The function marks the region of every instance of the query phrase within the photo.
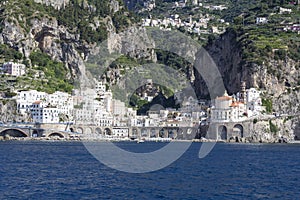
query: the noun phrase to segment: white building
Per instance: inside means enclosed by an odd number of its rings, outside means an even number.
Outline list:
[[[289,9],[280,7],[279,10],[279,14],[286,14],[284,13],[289,14],[292,12],[292,9]]]
[[[11,62],[6,62],[8,63],[4,63],[2,67],[4,72],[5,73],[6,73],[13,76],[18,76],[16,77],[24,75],[26,72],[26,68],[24,64],[17,63]]]
[[[256,20],[256,24],[264,24],[268,23],[268,19],[265,17],[257,17]]]
[[[107,116],[106,117],[100,118],[96,121],[96,125],[98,126],[105,127],[112,127],[114,122],[114,121],[113,117]]]
[[[114,116],[125,116],[127,112],[126,112],[127,110],[124,102],[122,102],[119,100],[113,99],[112,102],[112,112]]]
[[[33,122],[38,123],[59,123],[59,110],[56,108],[58,107],[53,107],[49,105],[46,105],[45,102],[41,101],[37,101],[33,103],[30,110],[33,121]]]
[[[112,133],[113,137],[119,137],[117,138],[122,137],[124,138],[129,136],[129,129],[127,128],[123,128],[115,127],[114,129],[113,127]]]
[[[214,122],[222,122],[237,121],[245,119],[246,109],[246,107],[244,103],[236,101],[233,97],[228,96],[227,92],[225,92],[225,93],[222,97],[218,97],[215,99],[214,106],[211,110],[211,121]]]
[[[191,96],[187,98],[184,98],[183,103],[182,101],[180,111],[183,112],[194,112],[201,111],[201,104],[200,106],[198,99],[196,98],[194,98]]]
[[[72,112],[74,108],[74,105],[72,96],[67,93],[58,91],[54,92],[56,93],[50,94],[49,94],[47,98],[47,102],[50,103],[51,106],[56,106],[61,114],[67,115],[70,119],[71,118]]]
[[[251,88],[247,90],[247,96],[246,94],[247,100],[247,109],[248,117],[255,115],[257,115],[261,113],[263,108],[262,105],[262,101],[260,95],[260,91],[259,91],[254,88]]]
[[[36,101],[45,100],[47,96],[47,93],[43,92],[39,92],[35,90],[31,90],[29,91],[24,91],[18,92],[17,96],[16,97],[17,104],[17,108],[20,113],[24,115],[25,114],[30,112],[31,105]]]
[[[56,92],[53,94],[48,94],[44,92],[39,92],[35,90],[28,91],[24,91],[18,92],[18,95],[16,96],[17,106],[18,111],[22,114],[28,114],[32,116],[33,122],[46,123],[58,123],[60,119],[55,117],[62,116],[67,116],[65,120],[72,120],[72,115],[74,106],[73,105],[73,100],[72,96],[66,93],[62,92]],[[47,113],[47,119],[45,115],[48,111],[50,113],[52,112],[57,114],[51,116]]]

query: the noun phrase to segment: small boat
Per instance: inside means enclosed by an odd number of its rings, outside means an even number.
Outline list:
[[[137,139],[137,143],[144,143],[146,141],[142,139]]]

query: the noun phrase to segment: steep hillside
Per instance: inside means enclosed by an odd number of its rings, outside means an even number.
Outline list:
[[[110,86],[117,83],[122,74],[149,61],[170,66],[185,73],[193,84],[199,98],[209,97],[204,83],[198,73],[193,74],[192,66],[177,55],[158,48],[159,44],[155,43],[147,34],[146,28],[140,26],[139,18],[129,12],[121,0],[104,1],[92,0],[12,0],[1,1],[0,18],[1,22],[0,31],[0,62],[13,61],[26,64],[28,75],[16,78],[3,76],[0,86],[0,90],[7,94],[18,89],[35,89],[51,92],[58,90],[70,92],[72,88],[85,80],[86,68],[95,75],[99,75]],[[178,11],[185,24],[201,21],[202,17],[208,20],[206,31],[195,34],[191,30],[180,27],[176,30],[188,35],[206,48],[218,66],[229,94],[238,92],[240,81],[247,81],[247,87],[255,87],[265,90],[264,98],[273,102],[272,110],[277,111],[284,110],[293,113],[298,113],[299,67],[300,52],[299,43],[299,32],[297,24],[300,19],[299,4],[288,1],[238,1],[234,0],[222,1],[187,1],[187,5],[174,7],[176,1],[145,1],[146,2],[156,2],[156,7],[150,10],[142,8],[144,1],[134,1],[130,2],[132,7],[136,7],[136,2],[141,2],[137,8],[137,13],[142,16],[163,17],[175,15]],[[107,39],[106,44],[110,52],[116,52],[124,55],[112,63],[100,58],[93,64],[85,65],[85,61],[89,60],[102,49],[96,45]],[[221,24],[228,28],[221,34],[208,31]],[[175,31],[174,27],[167,26],[166,28]],[[105,71],[97,71],[100,65]]]
[[[296,43],[286,41],[282,41],[288,45],[293,45],[285,50],[269,48],[263,50],[256,47],[254,41],[250,39],[249,31],[242,29],[229,29],[221,37],[206,46],[207,50],[213,58],[221,73],[224,81],[225,86],[230,94],[235,93],[239,91],[241,81],[246,81],[248,87],[253,87],[261,89],[264,93],[264,98],[269,99],[273,102],[273,108],[274,112],[295,114],[300,111],[299,104],[300,95],[299,94],[300,85],[299,68],[299,60],[296,55],[291,54],[295,50],[292,46]],[[196,72],[195,89],[200,96],[205,97],[208,95],[203,79]],[[283,56],[279,57],[279,52],[283,52]],[[293,40],[292,36],[288,40],[294,41]]]
[[[202,45],[203,45],[213,58],[219,69],[223,78],[225,86],[230,94],[238,92],[241,81],[246,81],[248,87],[255,87],[264,91],[263,98],[272,103],[272,111],[280,113],[287,113],[294,114],[299,112],[299,101],[300,77],[298,72],[300,67],[300,41],[299,37],[300,31],[300,8],[299,1],[278,0],[268,1],[264,0],[256,1],[233,0],[219,1],[215,0],[205,1],[186,1],[186,4],[177,4],[175,0],[163,1],[158,0],[155,1],[131,1],[131,6],[136,12],[152,19],[163,19],[169,16],[173,19],[177,13],[183,20],[188,21],[189,18],[193,20],[194,25],[207,15],[210,15],[208,26],[216,26],[215,19],[222,19],[230,25],[222,35],[212,33],[210,34],[200,32],[200,34],[188,34]],[[193,84],[199,98],[208,98],[208,92],[205,83],[199,74],[195,70],[195,81]],[[165,52],[169,56],[158,56],[158,62],[162,62],[172,66],[176,66],[173,56]],[[182,26],[178,27],[172,25],[172,29],[177,29],[182,32]],[[155,6],[149,9],[149,5],[154,3],[155,2]],[[201,26],[200,29],[206,29]]]
[[[84,61],[96,45],[98,43],[107,39],[108,34],[112,34],[120,31],[131,24],[134,20],[124,6],[121,1],[106,1],[85,0],[81,1],[75,0],[62,0],[58,1],[48,0],[12,0],[8,1],[1,1],[0,33],[0,62],[12,61],[25,64],[27,68],[27,76],[16,79],[13,85],[15,89],[37,89],[52,92],[56,90],[70,91],[77,79],[81,75],[85,73]],[[8,89],[4,83],[0,90],[6,90]]]

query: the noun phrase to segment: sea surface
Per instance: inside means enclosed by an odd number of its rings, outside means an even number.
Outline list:
[[[81,142],[54,142],[11,141],[7,142],[0,142],[0,199],[300,199],[300,144],[221,144],[217,144],[207,157],[199,160],[198,155],[201,143],[194,143],[180,159],[162,170],[141,174],[131,174],[111,169],[102,164],[89,153]],[[122,142],[116,144],[121,148],[136,152],[149,152],[162,147],[165,143],[146,142],[144,143]]]

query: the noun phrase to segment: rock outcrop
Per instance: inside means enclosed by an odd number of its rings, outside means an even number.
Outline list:
[[[145,28],[141,28],[137,27],[133,26],[135,27],[130,27],[126,30],[124,32],[118,33],[119,34],[113,32],[109,34],[107,41],[109,53],[117,53],[127,55],[132,58],[141,59],[151,60],[155,62],[156,60],[156,55],[154,51],[155,45],[154,41],[150,39]]]
[[[292,141],[296,139],[300,139],[299,136],[299,117],[295,116],[293,117],[279,117],[274,119],[258,121],[258,122],[254,124],[254,129],[249,138],[246,138],[246,141],[251,142],[271,143],[275,143],[280,142],[278,143],[288,142]]]
[[[249,62],[243,58],[243,48],[247,48],[244,43],[242,43],[239,35],[233,30],[230,29],[222,35],[216,40],[206,46],[206,50],[211,56],[218,67],[223,79],[224,84],[229,94],[237,93],[239,90],[241,81],[245,81],[248,88],[253,87],[258,88],[264,92],[264,97],[273,100],[273,110],[278,113],[293,114],[299,113],[300,109],[300,94],[298,70],[297,69],[298,61],[292,59],[287,56],[285,60],[277,60],[271,57],[267,58],[267,60],[261,63]],[[195,73],[196,79],[194,84],[197,94],[203,97],[208,97],[208,92],[205,83],[199,74]]]
[[[0,118],[0,122],[4,123],[9,122],[16,122],[26,121],[27,119],[27,117],[25,116],[23,116],[18,113],[17,112],[17,104],[15,100],[6,100],[2,99],[4,100],[0,100],[0,114],[1,112]]]

